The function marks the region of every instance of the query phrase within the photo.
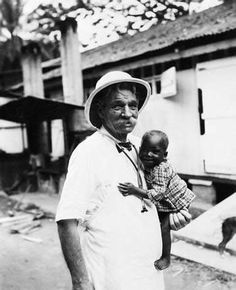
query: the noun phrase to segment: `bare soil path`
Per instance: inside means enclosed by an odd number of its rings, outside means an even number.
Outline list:
[[[56,226],[53,220],[45,219],[41,221],[43,226],[28,236],[42,241],[40,242],[33,242],[26,240],[19,234],[10,234],[9,229],[0,225],[0,290],[67,290],[71,289],[70,279],[68,271],[62,256],[58,238]],[[214,269],[195,263],[173,257],[171,267],[165,272],[166,290],[221,290],[236,289],[236,276],[225,274]],[[5,216],[10,205],[8,200],[0,198],[0,217]]]

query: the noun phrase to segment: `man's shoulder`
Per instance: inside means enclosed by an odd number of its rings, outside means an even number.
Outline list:
[[[97,132],[96,132],[91,135],[87,137],[86,138],[86,139],[79,143],[75,148],[73,152],[74,155],[77,152],[84,152],[90,151],[95,148],[96,148],[98,143],[99,143],[99,138]]]

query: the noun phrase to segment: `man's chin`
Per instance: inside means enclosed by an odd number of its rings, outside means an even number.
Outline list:
[[[128,128],[125,128],[125,130],[123,132],[127,134],[131,133],[133,131],[134,127],[130,128],[132,127]]]

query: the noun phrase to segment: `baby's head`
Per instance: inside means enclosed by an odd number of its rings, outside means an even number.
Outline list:
[[[167,150],[169,142],[167,135],[163,132],[158,130],[152,130],[147,132],[143,135],[140,149],[139,156],[143,164],[146,169],[150,169],[164,161],[168,153]]]

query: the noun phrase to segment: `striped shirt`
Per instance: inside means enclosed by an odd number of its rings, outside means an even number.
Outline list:
[[[192,201],[195,197],[195,195],[192,191],[187,188],[185,181],[180,178],[173,168],[171,164],[167,161],[163,161],[148,172],[145,172],[145,177],[147,184],[148,189],[147,193],[149,198],[157,207],[158,211],[165,212],[176,212],[180,210],[189,206]]]

